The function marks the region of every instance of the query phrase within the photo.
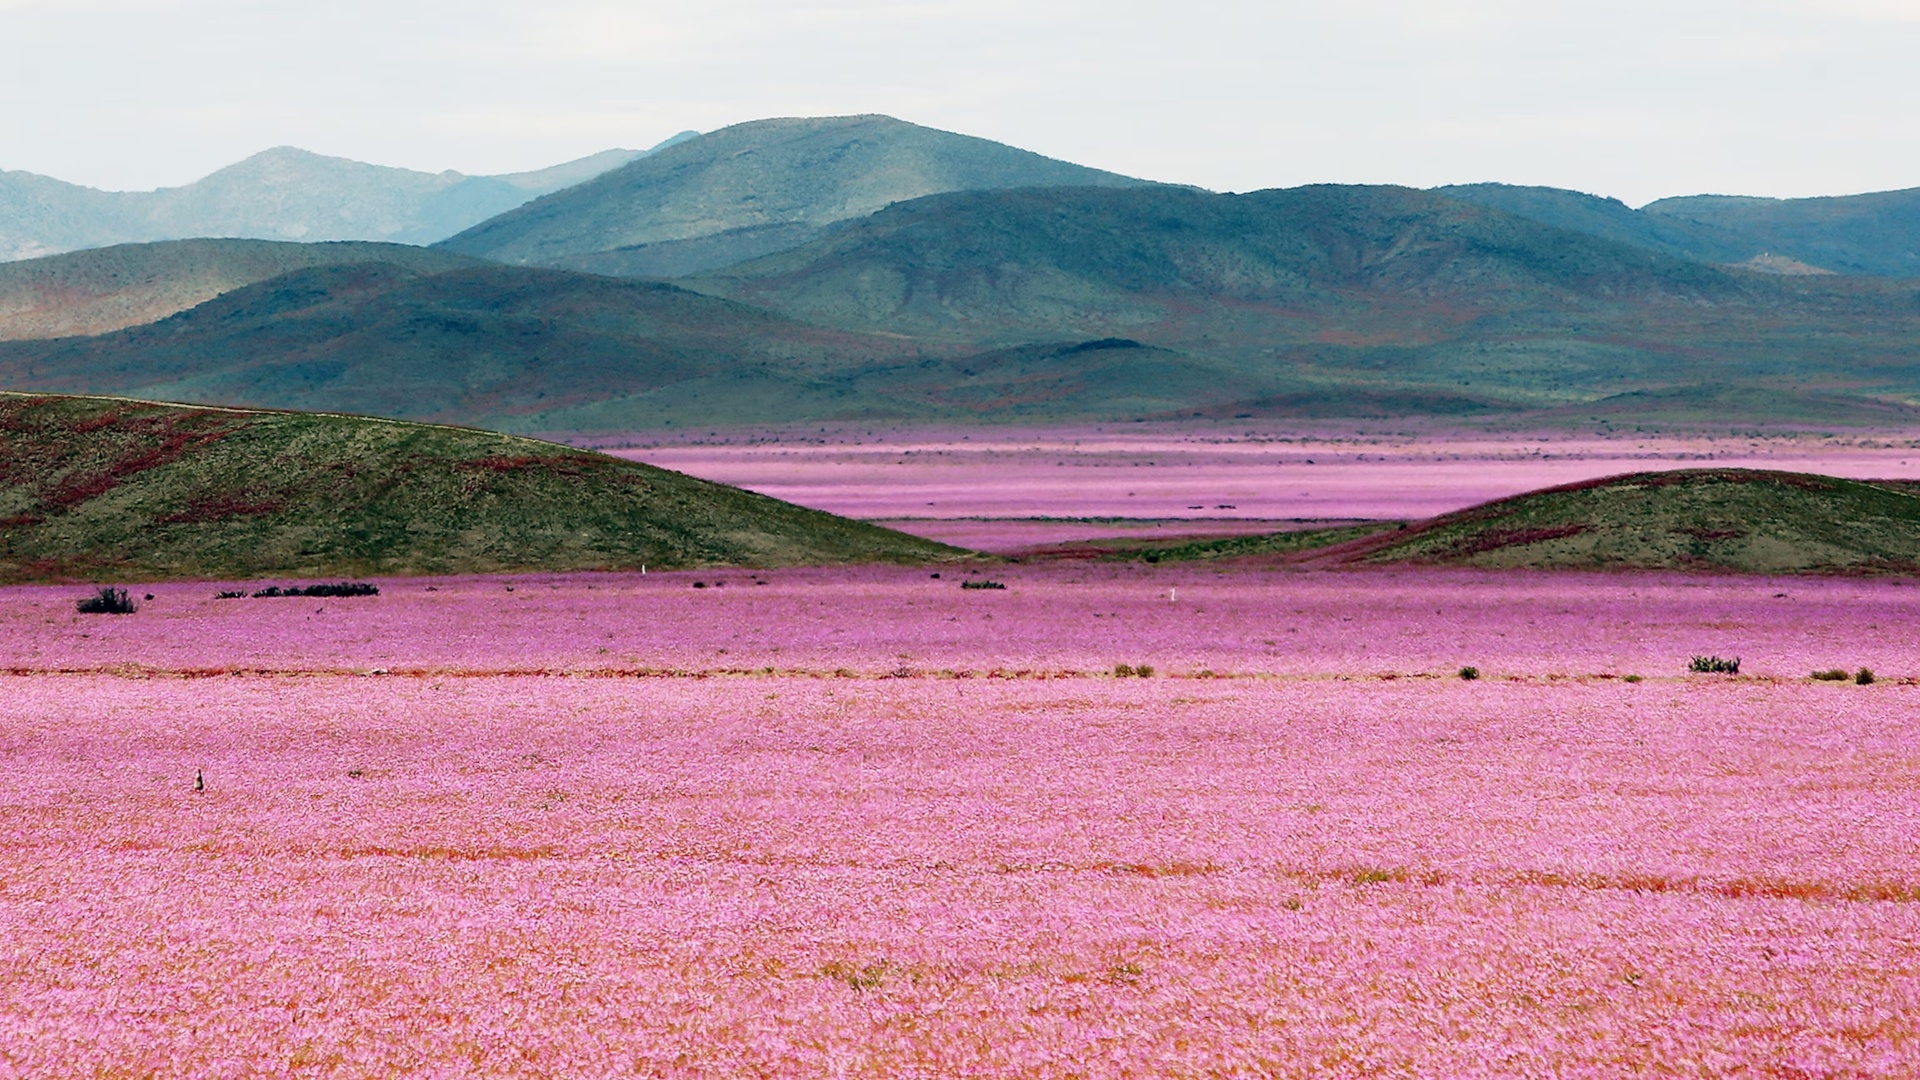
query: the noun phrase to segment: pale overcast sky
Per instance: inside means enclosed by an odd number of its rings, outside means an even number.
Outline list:
[[[534,168],[616,145],[642,147],[674,133],[768,116],[881,112],[1131,174],[1231,191],[1325,181],[1433,184],[1487,180],[1567,186],[1641,203],[1663,195],[1709,191],[1788,196],[1920,187],[1920,0],[1423,0],[1266,0],[839,0],[832,2],[653,0],[338,0],[291,3],[226,0],[0,0],[0,165],[113,189],[180,184],[263,148],[287,144],[383,164],[482,173]]]

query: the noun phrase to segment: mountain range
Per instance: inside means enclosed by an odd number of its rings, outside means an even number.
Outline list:
[[[1909,191],[1826,200],[1675,199],[1642,208],[1562,190],[1481,184],[1435,190],[1334,184],[1233,194],[1141,181],[883,117],[762,120],[687,139],[495,216],[433,247],[211,240],[112,247],[0,266],[0,340],[0,386],[371,413],[548,432],[853,418],[961,421],[1273,416],[1524,415],[1541,420],[1911,423],[1920,389],[1920,277],[1904,272],[1920,195]]]
[[[206,237],[232,237],[300,241],[361,240],[429,244],[544,194],[574,185],[652,152],[614,149],[537,171],[475,177],[452,171],[433,173],[379,166],[282,147],[264,151],[187,185],[144,192],[102,191],[22,171],[0,171],[0,262],[123,243]],[[687,131],[659,145],[668,146],[694,135]]]
[[[1837,274],[1906,277],[1920,276],[1920,188],[1838,197],[1775,199],[1705,195],[1662,199],[1635,210],[1616,200],[1561,189],[1478,183],[1434,189],[1440,194],[1513,213],[1561,228],[1618,241],[1701,262],[1739,265],[1760,271],[1789,274]]]

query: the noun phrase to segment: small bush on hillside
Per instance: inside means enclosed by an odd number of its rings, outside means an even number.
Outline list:
[[[76,609],[79,613],[94,614],[129,614],[138,611],[138,605],[124,588],[100,587],[94,596],[84,598],[76,602]]]
[[[1480,672],[1478,668],[1474,666],[1466,666],[1459,669],[1458,675],[1460,679],[1468,681],[1476,680],[1480,678]]]
[[[1132,665],[1124,663],[1118,663],[1113,668],[1112,673],[1114,677],[1121,678],[1130,677],[1134,674]]]
[[[1693,656],[1690,662],[1689,671],[1696,673],[1713,673],[1738,674],[1740,666],[1740,658],[1725,659],[1715,656]]]
[[[963,590],[1004,590],[1008,587],[1003,583],[986,579],[975,581],[964,581],[960,584]]]
[[[1811,673],[1810,678],[1819,681],[1844,681],[1851,677],[1846,670],[1832,669],[1815,671]]]
[[[1635,674],[1630,674],[1623,676],[1623,681],[1629,683],[1637,683],[1643,681],[1642,676]]]
[[[1876,678],[1873,672],[1867,668],[1863,667],[1858,670],[1853,680],[1859,685],[1869,685],[1875,682]]]
[[[1149,678],[1154,675],[1155,669],[1150,665],[1140,664],[1134,666],[1134,671],[1135,677],[1142,678]]]

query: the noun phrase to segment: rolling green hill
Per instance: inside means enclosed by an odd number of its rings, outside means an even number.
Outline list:
[[[0,264],[0,341],[98,334],[156,321],[241,287],[302,268],[357,263],[386,263],[421,273],[477,265],[479,260],[405,245],[357,242],[301,243],[232,239],[201,239],[123,245]]]
[[[989,341],[1042,333],[1090,333],[1132,325],[1159,328],[1185,321],[1219,324],[1238,315],[1312,339],[1334,325],[1372,315],[1395,322],[1403,335],[1446,330],[1498,312],[1638,304],[1738,304],[1751,292],[1750,282],[1714,268],[1540,225],[1527,219],[1406,188],[1319,186],[1231,195],[1165,188],[1054,188],[939,195],[895,205],[798,248],[692,279],[694,286],[827,324]]]
[[[1235,196],[1166,188],[1064,188],[940,195],[893,206],[798,248],[687,280],[688,285],[820,323],[993,347],[1039,338],[1123,337],[1213,362],[1242,379],[1279,388],[1195,407],[1209,415],[1356,415],[1554,409],[1636,392],[1733,385],[1790,405],[1807,395],[1868,403],[1920,394],[1920,285],[1863,278],[1795,278],[1731,271],[1549,226],[1506,212],[1405,188],[1319,186]]]
[[[1614,200],[1561,189],[1488,183],[1434,188],[1434,192],[1509,212],[1549,225],[1701,262],[1744,266],[1765,272],[1793,274],[1828,273],[1920,278],[1920,189],[1821,198],[1779,199],[1727,196],[1693,196],[1663,199],[1636,210]]]
[[[1721,227],[1631,208],[1618,200],[1550,187],[1485,183],[1432,188],[1438,194],[1514,214],[1553,227],[1660,252],[1678,258],[1707,263],[1730,264],[1743,262],[1765,250],[1749,237]]]
[[[1783,199],[1718,196],[1694,196],[1659,200],[1641,209],[1650,216],[1747,237],[1750,247],[1838,273],[1920,278],[1920,187],[1903,190],[1834,197]]]
[[[860,419],[989,421],[1127,418],[1225,410],[1244,397],[1276,402],[1296,389],[1283,373],[1265,373],[1125,339],[1040,343],[977,352],[960,345],[824,329],[671,285],[489,264],[426,275],[381,263],[312,268],[243,288],[161,322],[92,338],[0,343],[0,384],[18,389],[111,394],[245,406],[342,411],[481,425],[516,431],[611,431],[701,425]]]
[[[1348,561],[1439,563],[1489,567],[1592,568],[1620,567],[1723,570],[1759,573],[1920,571],[1920,496],[1894,487],[1817,475],[1744,469],[1693,469],[1620,476],[1529,493],[1425,521],[1372,542],[1364,541],[1344,556]]]
[[[637,276],[690,274],[793,246],[834,222],[860,217],[892,203],[938,192],[1067,184],[1129,187],[1143,182],[1061,161],[989,141],[923,127],[884,116],[770,119],[737,125],[687,140],[587,182],[485,221],[443,242],[445,249],[515,264],[552,266]]]
[[[1127,556],[1165,561],[1235,558],[1273,559],[1306,565],[1345,566],[1399,563],[1493,568],[1702,570],[1753,573],[1920,573],[1920,484],[1857,481],[1817,475],[1763,470],[1708,468],[1629,474],[1529,492],[1419,522],[1374,524],[1308,532],[1286,532],[1129,551]]]
[[[939,544],[641,464],[543,442],[482,431],[347,416],[206,409],[115,399],[0,394],[0,581],[79,580],[241,579],[268,575],[318,577],[795,564],[934,561],[962,554]]]
[[[913,343],[811,327],[756,309],[664,284],[487,264],[429,275],[381,263],[301,270],[234,291],[158,323],[92,338],[0,343],[0,384],[13,389],[114,394],[218,404],[340,411],[531,430],[559,430],[580,425],[547,417],[586,409],[601,412],[611,428],[694,418],[737,423],[808,416],[809,407],[832,411],[846,391],[829,379],[853,365],[918,357]]]

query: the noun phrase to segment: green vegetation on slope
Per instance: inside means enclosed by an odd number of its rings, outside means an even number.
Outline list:
[[[1835,197],[1784,199],[1719,196],[1697,196],[1663,199],[1642,208],[1642,214],[1744,237],[1751,249],[1783,256],[1836,273],[1920,277],[1920,187],[1902,190]]]
[[[1067,336],[1128,338],[1210,363],[1239,395],[1190,401],[1206,415],[1368,415],[1557,408],[1614,395],[1684,386],[1737,386],[1791,402],[1806,394],[1828,396],[1816,406],[1920,396],[1920,285],[1865,278],[1784,277],[1712,267],[1411,188],[1321,186],[1227,196],[1169,188],[1061,188],[940,195],[895,205],[801,247],[686,281],[688,285],[822,324],[988,346]],[[1624,420],[1636,401],[1615,402]]]
[[[1536,569],[1655,569],[1779,573],[1920,573],[1920,483],[1868,482],[1780,471],[1707,468],[1631,474],[1542,489],[1414,523],[1380,522],[1162,545],[1134,545],[1124,554],[1157,562],[1261,558],[1320,567],[1402,563]]]
[[[689,273],[797,244],[831,223],[865,215],[892,203],[938,192],[1054,185],[1135,185],[1143,182],[988,141],[911,124],[884,115],[768,119],[737,125],[692,138],[602,176],[481,223],[441,244],[449,250],[514,263],[650,275]]]
[[[544,442],[487,432],[347,416],[206,409],[115,399],[0,394],[0,581],[99,579],[134,580],[387,575],[919,561],[957,557],[954,548],[653,467]]]
[[[721,422],[755,422],[858,413],[864,402],[842,403],[844,389],[830,380],[852,366],[917,357],[912,342],[815,328],[764,311],[664,284],[489,264],[429,275],[386,264],[312,268],[239,289],[162,322],[95,338],[0,343],[0,385],[23,390],[111,394],[215,404],[338,411],[532,430],[651,426],[689,418]]]
[[[475,259],[399,244],[352,242],[298,243],[236,239],[198,239],[112,246],[0,265],[0,340],[40,339],[105,333],[162,319],[235,289],[303,268],[349,264],[389,264],[414,272],[428,273],[481,264]]]
[[[1820,198],[1780,199],[1727,196],[1694,196],[1662,199],[1635,211],[1616,200],[1561,189],[1488,183],[1435,188],[1436,193],[1513,213],[1549,225],[1702,262],[1740,265],[1778,273],[1818,272],[1899,277],[1920,277],[1920,189]]]
[[[1438,563],[1488,567],[1704,569],[1762,573],[1920,571],[1920,496],[1890,486],[1809,474],[1744,469],[1691,469],[1626,475],[1528,493],[1421,522],[1347,556],[1353,561]]]

